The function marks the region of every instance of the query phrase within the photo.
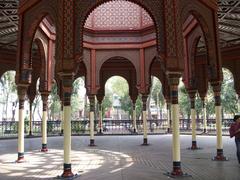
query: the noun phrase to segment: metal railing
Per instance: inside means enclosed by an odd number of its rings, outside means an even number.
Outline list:
[[[133,129],[132,120],[103,120],[102,126],[104,134],[134,134]],[[10,121],[0,121],[0,137],[17,137],[18,127],[18,122]],[[168,127],[167,123],[167,119],[152,119],[147,121],[148,133],[152,134],[165,133]],[[89,120],[75,120],[71,121],[72,133],[74,135],[78,135],[89,134]],[[61,132],[61,123],[60,119],[55,121],[47,121],[47,129],[48,135],[59,135]],[[191,121],[188,119],[180,119],[180,133],[191,133]],[[37,136],[41,136],[42,122],[40,121],[32,121],[32,134]],[[210,134],[216,134],[216,126],[215,119],[207,119],[207,129]],[[231,119],[223,119],[223,124],[222,129],[224,135],[228,135],[228,130],[231,123]],[[197,132],[203,132],[203,119],[197,119]],[[143,124],[142,120],[137,120],[137,133],[143,133]],[[29,123],[30,122],[26,121],[24,126],[25,134],[28,135],[29,129]],[[95,121],[95,132],[97,133],[99,128],[98,125],[99,121]]]

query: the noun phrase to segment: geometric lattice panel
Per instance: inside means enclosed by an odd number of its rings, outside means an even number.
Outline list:
[[[85,24],[85,27],[90,29],[99,30],[134,30],[143,28],[149,26],[153,25],[153,22],[151,18],[147,12],[142,8],[138,5],[134,3],[122,0],[118,0],[114,1],[111,1],[103,4],[96,8],[89,16]]]

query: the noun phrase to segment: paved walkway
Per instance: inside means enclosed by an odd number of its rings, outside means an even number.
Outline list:
[[[142,142],[142,136],[100,136],[96,137],[96,142],[97,146],[93,148],[88,147],[89,137],[72,137],[72,162],[73,172],[82,174],[78,180],[161,180],[170,179],[162,173],[172,170],[171,149],[171,135],[156,135],[149,137],[150,146],[139,146]],[[48,139],[49,153],[38,152],[41,146],[41,138],[25,139],[26,155],[25,153],[26,162],[22,164],[18,164],[14,163],[17,157],[17,140],[0,140],[0,180],[9,180],[15,179],[19,180],[52,179],[61,174],[62,170],[63,153],[62,149],[63,145],[63,137],[52,137]],[[212,136],[202,136],[198,137],[198,145],[204,149],[195,151],[185,149],[191,145],[191,136],[185,135],[181,135],[181,142],[182,167],[184,172],[192,175],[192,177],[180,179],[213,180],[240,180],[240,167],[237,161],[236,157],[234,140],[227,137],[223,137],[224,151],[229,160],[225,162],[220,162],[210,161],[216,152],[215,147],[216,137]]]

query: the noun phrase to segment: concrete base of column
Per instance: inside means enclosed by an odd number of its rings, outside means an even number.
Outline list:
[[[103,134],[103,130],[102,129],[98,129],[100,130],[96,133],[99,135],[102,135]]]
[[[42,144],[42,147],[41,152],[48,152],[47,144]]]
[[[168,172],[163,174],[172,178],[176,178],[180,177],[178,178],[183,177],[190,177],[192,176],[182,172],[181,166],[181,162],[173,162],[173,168],[172,172]]]
[[[63,136],[64,132],[64,130],[62,128],[61,131],[59,135],[62,136]]]
[[[95,145],[95,140],[94,139],[90,139],[90,144],[88,145],[92,147],[97,145]]]
[[[29,131],[29,136],[32,136],[32,131]]]
[[[197,150],[202,149],[197,146],[197,142],[196,141],[192,141],[192,146],[186,149],[191,150]]]
[[[23,163],[25,161],[24,158],[24,153],[18,153],[18,160],[17,158],[16,163]]]
[[[228,161],[228,157],[227,159],[223,154],[223,149],[217,149],[217,155],[213,158],[211,159],[214,161]]]
[[[34,136],[31,131],[30,131],[28,135],[27,134],[26,138],[30,138],[34,137]]]
[[[70,179],[74,178],[75,175],[73,174],[71,168],[71,164],[64,164],[64,168],[63,173],[60,178],[63,179]]]
[[[135,134],[137,134],[137,131],[134,127],[133,132]]]
[[[143,139],[143,144],[141,145],[146,146],[150,145],[148,143],[148,139],[146,138]]]
[[[204,127],[202,134],[208,134],[207,128],[206,130]]]
[[[167,133],[172,133],[172,132],[171,128],[167,128],[166,134]]]

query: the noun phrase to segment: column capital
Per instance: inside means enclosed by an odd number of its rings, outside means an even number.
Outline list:
[[[221,89],[222,81],[214,81],[210,83],[212,84],[211,85],[213,89],[213,92],[216,93],[221,92]]]
[[[221,88],[222,82],[220,81],[213,81],[215,82],[211,82],[211,85],[213,89],[215,100],[215,106],[220,106],[221,104]]]
[[[17,90],[19,101],[19,109],[23,109],[24,107],[24,103],[26,98],[27,92],[27,90],[28,86],[23,85],[19,85],[17,86]]]
[[[17,93],[20,100],[25,100],[27,93],[28,85],[24,85],[21,84],[17,85]]]
[[[135,110],[136,108],[136,103],[132,103],[132,109]]]
[[[88,97],[90,104],[90,111],[95,111],[95,95],[91,94],[89,94]]]
[[[191,105],[191,109],[195,109],[195,100],[197,91],[195,90],[187,90],[190,100]]]
[[[180,72],[169,72],[165,73],[167,74],[168,81],[170,86],[178,86],[179,84],[179,80],[182,75],[182,73]]]
[[[178,88],[179,82],[181,75],[181,73],[179,72],[167,72],[168,80],[170,88],[171,102],[173,104],[178,104]]]
[[[72,72],[60,72],[59,75],[61,79],[62,83],[63,98],[63,102],[64,106],[70,106],[71,104],[71,100],[72,88],[73,88],[72,86],[74,78],[74,76]]]
[[[30,84],[31,84],[32,76],[32,68],[25,68],[21,70],[20,75],[20,79],[17,79],[18,83],[22,83],[20,84],[27,86]]]
[[[47,111],[48,103],[48,97],[50,93],[51,92],[41,92],[41,94],[43,105],[43,111]]]
[[[146,107],[148,96],[147,94],[142,94],[142,101],[143,105],[142,110],[145,111],[146,111],[147,107]]]

